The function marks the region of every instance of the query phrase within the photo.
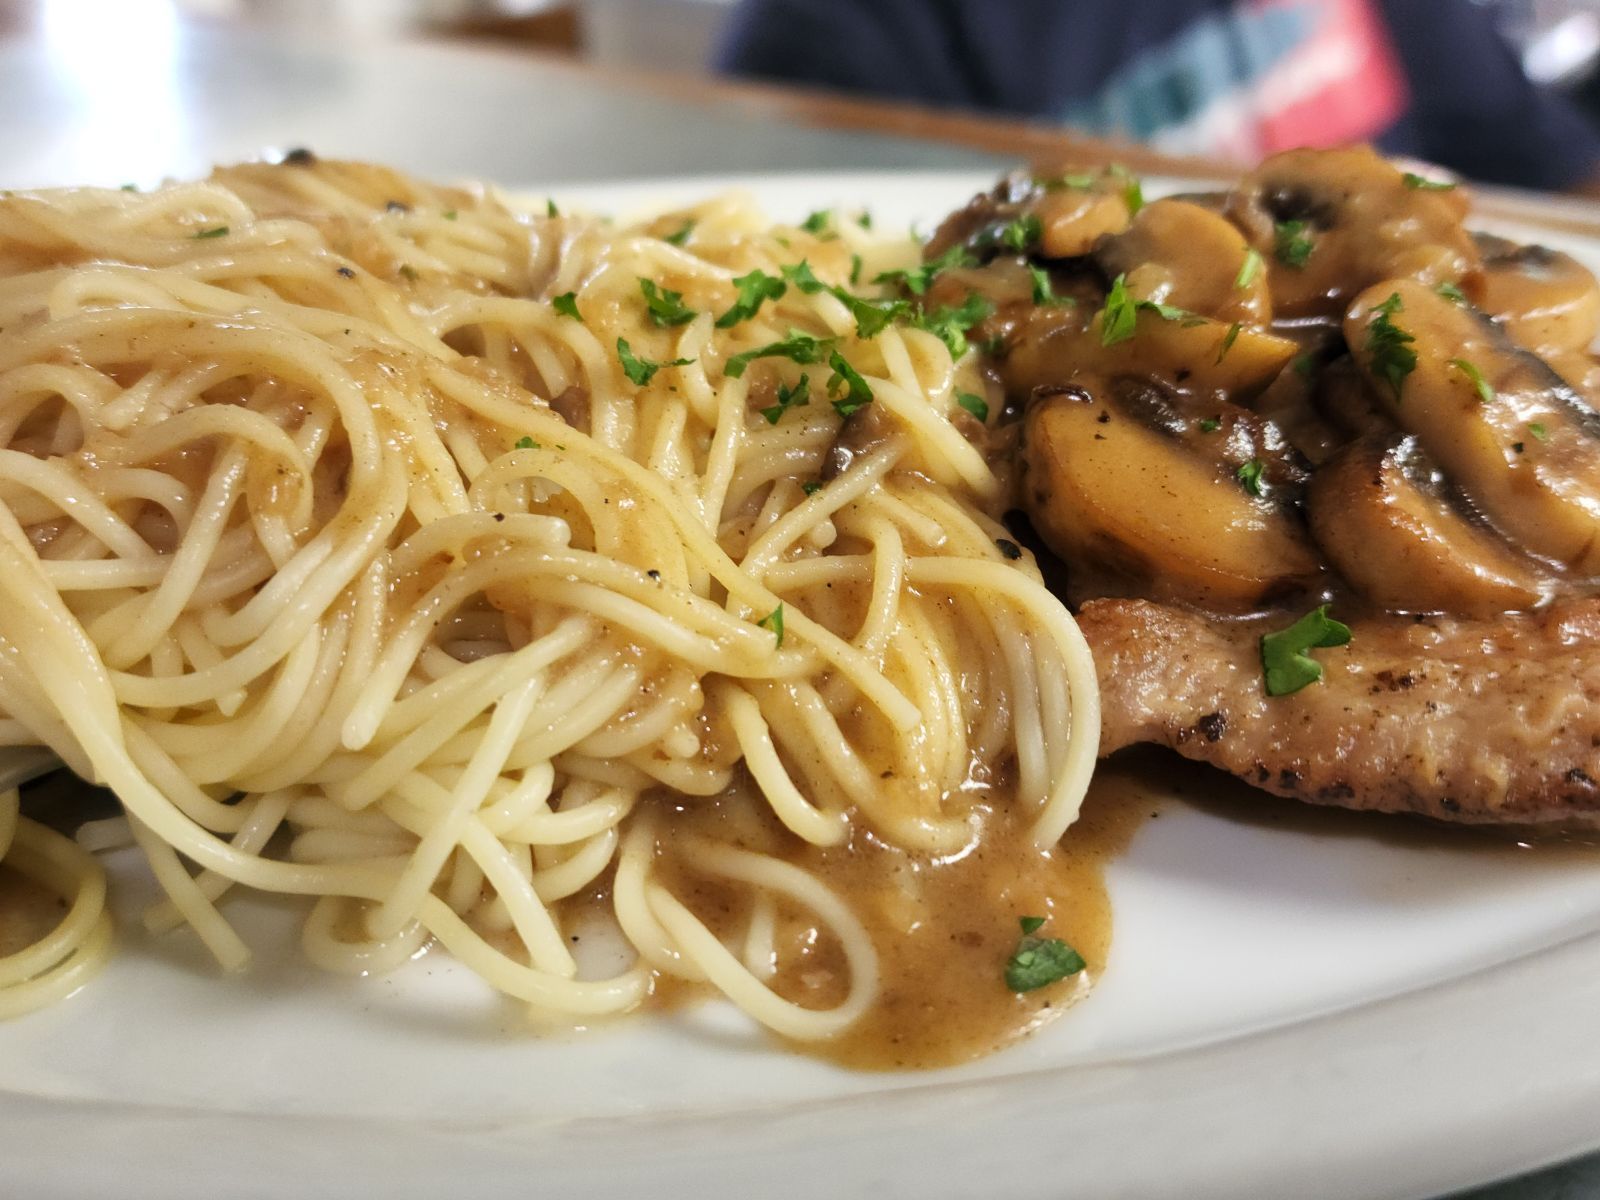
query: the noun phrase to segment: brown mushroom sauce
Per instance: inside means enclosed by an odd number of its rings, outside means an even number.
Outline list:
[[[969,336],[986,347],[1012,430],[989,438],[990,453],[1009,460],[1018,507],[1064,566],[1068,599],[1135,595],[1233,617],[1333,602],[1348,616],[1431,612],[1477,618],[1541,608],[1560,596],[1589,591],[1600,570],[1600,420],[1593,407],[1600,370],[1587,350],[1600,322],[1600,286],[1571,256],[1468,231],[1465,189],[1405,172],[1367,148],[1291,152],[1269,159],[1225,194],[1143,201],[1125,172],[1014,174],[949,218],[930,241],[926,257],[951,264],[932,279],[927,302],[955,306],[977,291],[994,310]]]

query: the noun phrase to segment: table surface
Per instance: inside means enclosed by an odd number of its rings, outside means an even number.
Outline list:
[[[1167,158],[1135,147],[1107,144],[1016,121],[991,120],[757,86],[604,71],[549,57],[494,48],[426,43],[321,44],[177,22],[133,4],[104,7],[105,22],[88,38],[80,26],[0,38],[0,187],[154,184],[163,178],[202,175],[213,164],[305,145],[324,155],[370,158],[436,178],[487,178],[531,187],[572,180],[797,170],[1003,168],[1022,158],[1091,162],[1114,158],[1141,169],[1188,173],[1218,172],[1219,164]],[[1473,1200],[1578,1200],[1600,1196],[1600,1155],[1465,1194]],[[1575,204],[1562,215],[1571,226],[1600,230],[1596,210]],[[1489,203],[1515,213],[1523,199],[1500,192]]]

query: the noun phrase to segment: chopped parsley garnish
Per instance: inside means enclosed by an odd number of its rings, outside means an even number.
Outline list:
[[[397,269],[400,275],[409,281],[415,281],[420,277],[415,268],[408,264],[403,264]]]
[[[678,326],[693,320],[698,313],[682,304],[682,293],[661,287],[649,278],[640,278],[638,282],[646,303],[648,314],[653,323],[662,327]]]
[[[1488,381],[1477,366],[1468,360],[1461,358],[1450,359],[1448,364],[1461,372],[1469,379],[1483,404],[1493,402],[1496,397],[1495,389]]]
[[[856,219],[859,226],[865,230],[871,230],[873,227],[873,218],[870,210],[863,210]]]
[[[1261,270],[1263,263],[1260,253],[1252,247],[1248,249],[1238,273],[1234,281],[1234,287],[1241,290],[1247,288],[1255,281]]]
[[[694,359],[678,359],[665,362],[655,362],[637,357],[632,352],[628,340],[618,337],[616,344],[617,352],[625,374],[630,381],[639,386],[646,386],[663,366],[681,366],[691,364]]]
[[[1375,315],[1368,327],[1366,349],[1370,357],[1370,370],[1388,382],[1398,402],[1404,379],[1415,369],[1417,358],[1410,346],[1414,341],[1413,336],[1392,322],[1392,316],[1404,310],[1400,295],[1396,291],[1372,310]]]
[[[1274,253],[1278,260],[1288,266],[1299,269],[1305,266],[1314,248],[1314,240],[1309,231],[1309,224],[1302,219],[1276,223],[1274,233],[1275,238]]]
[[[536,442],[531,436],[523,436],[514,443],[514,449],[537,449],[541,448],[540,443]]]
[[[863,263],[860,255],[853,253],[851,256],[851,270],[849,276],[849,281],[852,286],[858,285]]]
[[[827,390],[830,396],[842,388],[845,392],[840,398],[833,400],[833,406],[840,416],[847,418],[873,401],[873,394],[865,380],[843,357],[838,351],[834,350],[828,358],[828,365],[834,370],[827,383]]]
[[[136,193],[140,190],[134,183],[125,183],[120,186],[120,191]]]
[[[896,270],[881,273],[874,279],[874,283],[901,283],[915,295],[923,295],[937,275],[946,269],[976,265],[976,259],[962,246],[958,244],[918,267],[907,270]]]
[[[719,316],[715,323],[717,328],[727,328],[753,317],[766,300],[780,298],[787,292],[787,283],[756,268],[746,275],[734,278],[733,282],[738,291],[738,296],[733,306]]]
[[[1022,935],[1014,952],[1006,964],[1004,975],[1006,986],[1012,991],[1019,994],[1039,989],[1081,972],[1088,965],[1077,951],[1059,938],[1041,938],[1035,935],[1044,923],[1043,918],[1025,917],[1019,919]]]
[[[1054,293],[1051,279],[1047,270],[1039,265],[1030,263],[1027,268],[1032,282],[1032,295],[1034,303],[1041,306],[1075,306],[1076,302],[1071,296],[1059,296]]]
[[[1112,164],[1109,170],[1112,174],[1120,176],[1124,179],[1123,198],[1131,216],[1137,215],[1145,204],[1141,180],[1119,164]]]
[[[551,218],[557,217],[560,215],[556,204],[552,197],[547,200],[547,216]]]
[[[762,627],[768,629],[775,634],[775,642],[774,649],[780,649],[784,639],[784,619],[783,606],[781,602],[774,611],[756,623]]]
[[[772,357],[787,358],[801,366],[822,362],[833,348],[833,339],[823,339],[791,329],[790,335],[785,339],[743,352],[728,359],[724,369],[726,375],[733,378],[741,377],[751,361],[759,358]]]
[[[584,321],[577,305],[575,292],[569,292],[556,297],[552,301],[552,308],[559,314],[581,322]]]
[[[1549,435],[1547,428],[1543,423],[1533,422],[1528,425],[1528,430],[1531,436],[1540,442],[1544,442],[1548,441]]]
[[[804,372],[791,388],[780,384],[777,393],[777,402],[773,405],[759,410],[769,423],[774,425],[778,424],[785,412],[792,407],[806,406],[809,402],[809,378]]]
[[[1418,190],[1440,191],[1453,190],[1458,186],[1455,182],[1435,180],[1412,172],[1406,172],[1403,176],[1404,185],[1409,189]]]
[[[1252,458],[1237,469],[1236,476],[1247,492],[1254,496],[1259,497],[1263,495],[1262,476],[1264,468],[1260,459]]]
[[[1102,345],[1108,347],[1133,338],[1136,330],[1139,311],[1154,312],[1163,319],[1181,322],[1186,325],[1203,323],[1203,318],[1178,307],[1145,300],[1135,300],[1127,290],[1124,275],[1118,275],[1113,281],[1100,314]]]
[[[993,314],[993,307],[988,300],[976,293],[969,293],[967,299],[957,308],[943,307],[932,313],[923,313],[912,319],[915,326],[936,335],[945,343],[953,359],[958,359],[970,348],[966,333],[970,328]]]
[[[793,284],[804,294],[814,294],[827,290],[828,286],[816,278],[806,259],[796,264],[784,265],[780,269],[784,279]]]
[[[1221,426],[1221,422],[1220,418],[1204,418],[1197,424],[1201,433],[1209,433],[1217,431]]]
[[[443,219],[450,221],[456,221],[458,217],[457,210],[452,209],[450,210],[445,210],[442,214]]]
[[[957,392],[955,398],[958,405],[981,422],[987,422],[989,413],[988,403],[981,397],[973,393]]]
[[[907,314],[911,308],[907,301],[897,299],[876,301],[857,296],[841,288],[834,287],[829,289],[850,311],[855,320],[858,337],[865,339],[874,337],[895,320]]]
[[[662,239],[672,245],[680,247],[685,244],[696,225],[696,221],[691,219],[686,221],[676,232],[667,235]]]
[[[1216,362],[1221,363],[1233,346],[1241,331],[1242,324],[1236,321],[1230,325],[1221,343],[1217,357]]]
[[[832,220],[832,210],[819,210],[812,213],[801,223],[800,228],[814,235],[821,235],[828,230]]]
[[[1351,639],[1350,627],[1328,617],[1329,605],[1325,604],[1307,614],[1287,629],[1263,635],[1260,640],[1260,653],[1264,671],[1265,689],[1269,696],[1288,695],[1322,678],[1322,665],[1307,654],[1310,649],[1334,647],[1349,643]]]
[[[194,239],[201,240],[219,238],[228,235],[229,231],[229,226],[225,225],[200,230],[192,235]]]
[[[1467,305],[1467,297],[1456,284],[1449,282],[1444,282],[1437,285],[1434,290],[1441,297],[1458,305]]]
[[[1078,190],[1086,190],[1094,186],[1099,176],[1091,172],[1070,172],[1051,177],[1043,177],[1035,176],[1034,182],[1048,191],[1065,189]]]
[[[809,497],[814,495],[822,489],[823,485],[820,481],[813,480],[802,483],[801,487],[804,494]]]
[[[1000,229],[995,240],[1001,245],[1021,253],[1038,243],[1042,237],[1042,224],[1036,215],[1029,213],[1013,220]]]

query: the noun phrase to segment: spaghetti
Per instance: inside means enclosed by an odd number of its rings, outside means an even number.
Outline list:
[[[294,157],[144,194],[95,190],[13,193],[0,200],[0,744],[49,747],[78,774],[113,789],[167,899],[145,914],[152,931],[188,925],[227,969],[250,957],[217,905],[234,886],[309,897],[304,950],[330,970],[383,972],[436,941],[496,990],[569,1020],[636,1008],[661,976],[708,981],[756,1020],[795,1040],[833,1038],[879,996],[879,958],[867,920],[802,853],[868,838],[926,858],[958,856],[980,835],[979,806],[1023,814],[1034,846],[1052,846],[1073,822],[1092,767],[1099,725],[1093,668],[1074,623],[996,521],[1005,493],[980,449],[999,413],[979,419],[957,398],[986,392],[973,355],[913,323],[869,280],[910,254],[845,220],[775,228],[737,196],[628,228],[589,218],[521,213],[488,191],[432,187],[387,170]],[[77,987],[110,952],[102,873],[72,841],[19,817],[16,791],[0,795],[3,862],[63,896],[70,909],[48,938],[0,961],[0,1014],[38,1006]],[[822,1007],[784,996],[774,983],[785,927],[798,922],[838,949],[839,995]],[[597,978],[572,953],[572,914],[598,906],[631,947],[632,964]],[[746,899],[741,929],[719,928],[674,882],[693,876]]]

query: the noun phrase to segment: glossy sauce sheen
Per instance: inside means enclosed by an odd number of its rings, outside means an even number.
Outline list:
[[[881,988],[877,1001],[861,1020],[836,1039],[791,1045],[804,1053],[863,1070],[923,1069],[957,1064],[992,1053],[1053,1019],[1088,992],[1110,961],[1113,923],[1104,869],[1128,843],[1148,809],[1137,794],[1117,787],[1094,787],[1081,817],[1058,847],[1040,853],[1028,840],[1028,823],[1007,803],[978,804],[979,831],[966,852],[935,859],[899,851],[860,829],[840,848],[795,850],[784,857],[815,874],[863,919],[879,957]],[[775,950],[778,970],[770,985],[782,996],[807,1007],[826,1008],[843,1001],[849,982],[841,949],[831,937],[818,936],[807,913],[780,910]],[[1037,936],[1064,939],[1088,964],[1081,974],[1019,996],[1005,985],[1005,968],[1020,939],[1020,917],[1047,917]],[[662,866],[662,880],[713,930],[739,948],[749,921],[751,893],[699,877],[668,862]],[[764,828],[733,835],[751,848],[773,852],[793,837]],[[655,1003],[671,1005],[710,995],[709,989],[673,983],[659,987]],[[718,826],[727,819],[713,807],[674,816],[674,825]]]

